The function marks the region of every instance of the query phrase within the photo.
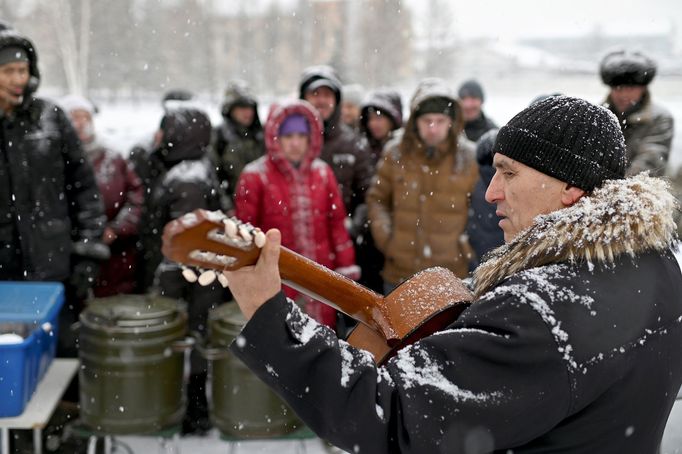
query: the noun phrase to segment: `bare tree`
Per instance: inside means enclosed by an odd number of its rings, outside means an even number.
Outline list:
[[[70,0],[47,0],[47,7],[50,13],[51,22],[66,77],[67,88],[70,93],[86,94],[88,89],[88,59],[90,48],[90,23],[91,17],[90,0],[79,0],[77,6],[78,14],[75,15]],[[75,19],[79,22],[79,28],[74,27]]]
[[[353,38],[360,41],[360,50],[362,69],[359,73],[363,75],[364,80],[358,80],[370,86],[393,85],[412,76],[412,33],[411,24],[412,16],[402,0],[365,0],[362,5],[364,11],[358,37]]]
[[[452,73],[455,63],[456,31],[453,26],[454,20],[454,14],[450,2],[443,0],[428,0],[428,11],[425,18],[424,28],[426,33],[425,39],[424,76],[435,76],[447,78]]]

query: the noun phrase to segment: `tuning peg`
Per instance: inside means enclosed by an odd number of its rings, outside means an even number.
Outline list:
[[[233,219],[229,218],[223,220],[223,221],[225,228],[225,234],[230,237],[233,238],[237,237],[238,233],[238,228],[237,224]]]
[[[257,228],[254,234],[254,242],[258,248],[262,248],[265,245],[266,241],[266,237],[264,233],[259,229]]]
[[[183,268],[182,273],[183,276],[187,282],[192,283],[196,282],[198,278],[196,274],[192,269],[188,268],[184,267],[186,268]]]
[[[227,277],[222,273],[217,273],[217,278],[222,287],[227,288],[229,283]]]
[[[202,272],[198,278],[198,283],[202,286],[207,286],[211,284],[215,281],[216,277],[216,273],[212,270],[208,270],[203,272]]]
[[[240,235],[245,241],[250,242],[253,240],[253,237],[249,230],[250,230],[248,226],[247,225],[243,225],[239,227],[239,233]]]

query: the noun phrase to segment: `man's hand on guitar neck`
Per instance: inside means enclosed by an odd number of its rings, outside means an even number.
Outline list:
[[[229,287],[242,312],[248,321],[257,309],[281,290],[281,280],[278,267],[281,239],[281,233],[276,229],[271,229],[266,234],[266,242],[263,247],[257,262],[254,266],[247,266],[234,271],[223,271],[229,282]]]

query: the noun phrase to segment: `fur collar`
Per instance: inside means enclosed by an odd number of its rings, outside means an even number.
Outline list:
[[[625,254],[633,257],[642,252],[650,250],[666,250],[676,239],[676,227],[673,217],[674,210],[678,209],[676,200],[669,190],[669,185],[665,180],[642,174],[625,179],[608,181],[572,206],[549,214],[536,217],[532,226],[521,232],[510,242],[490,252],[485,258],[485,262],[474,271],[474,293],[478,297],[503,280],[523,270],[559,262],[610,264],[618,257]]]

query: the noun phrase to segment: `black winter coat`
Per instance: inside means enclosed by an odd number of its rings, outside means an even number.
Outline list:
[[[213,130],[212,146],[218,177],[227,193],[233,197],[236,190],[237,182],[242,171],[246,165],[264,155],[265,151],[263,129],[257,117],[252,127],[243,127],[229,117],[224,117],[224,123]]]
[[[367,143],[360,135],[351,128],[341,122],[341,84],[333,68],[325,65],[307,67],[303,73],[300,85],[300,99],[305,99],[306,88],[313,82],[319,79],[324,79],[330,82],[336,97],[336,107],[330,118],[324,121],[324,143],[320,158],[331,166],[341,190],[346,211],[349,215],[353,215],[358,206],[365,203],[365,194],[370,185],[374,170],[374,166]]]
[[[64,112],[53,104],[41,99],[34,98],[16,109],[11,116],[3,116],[0,121],[0,213],[0,279],[16,279],[16,271],[25,272],[22,278],[26,280],[42,280],[63,281],[70,275],[71,253],[95,259],[106,258],[109,249],[100,242],[106,220],[102,203],[91,165],[85,157],[76,134]]]
[[[367,144],[358,134],[349,127],[338,120],[335,115],[332,124],[325,124],[325,132],[324,143],[320,158],[331,166],[337,179],[343,198],[346,210],[351,216],[359,205],[364,203],[365,194],[370,185],[373,174],[374,167]]]
[[[378,453],[624,453],[655,454],[682,378],[682,274],[669,248],[675,237],[671,213],[675,201],[661,180],[640,176],[608,183],[572,207],[536,218],[535,224],[497,251],[475,272],[475,301],[450,327],[400,351],[385,367],[377,368],[368,353],[349,347],[330,331],[316,324],[278,294],[255,313],[231,348],[258,376],[272,386],[317,434],[349,452]]]
[[[148,254],[146,265],[148,273],[157,269],[164,259],[161,253],[162,235],[163,229],[168,222],[196,209],[220,210],[221,193],[213,165],[207,155],[211,132],[211,125],[209,119],[202,111],[189,107],[180,107],[166,112],[160,125],[164,135],[160,148],[154,152],[159,161],[163,163],[164,169],[149,190],[148,214],[145,220],[149,225],[142,232],[147,236],[144,240]],[[165,261],[164,270],[179,270],[179,265]],[[182,280],[183,285],[188,283]]]
[[[499,127],[491,120],[482,112],[481,112],[480,116],[476,119],[469,122],[466,122],[464,127],[465,133],[468,139],[474,142],[476,142],[489,130]]]

